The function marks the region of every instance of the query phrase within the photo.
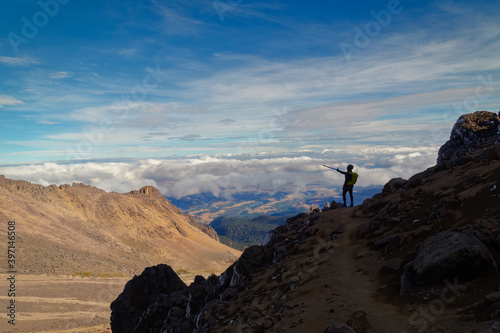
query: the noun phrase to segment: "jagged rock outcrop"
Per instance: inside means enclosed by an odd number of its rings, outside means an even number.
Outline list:
[[[112,312],[111,317],[111,327],[113,331],[125,333],[132,332],[137,332],[136,328],[143,317],[145,313],[158,312],[159,306],[152,309],[151,305],[155,303],[161,295],[166,295],[185,290],[187,287],[173,270],[170,266],[164,264],[146,268],[142,274],[135,277],[126,284],[124,290],[116,300],[111,305]],[[162,315],[168,315],[168,312],[162,312]]]
[[[499,142],[500,138],[500,117],[496,113],[485,111],[477,111],[477,112],[463,115],[458,119],[451,132],[450,140],[441,147],[438,154],[438,164],[453,165],[462,165],[469,161],[465,154],[479,148],[482,144],[488,140]]]
[[[145,195],[151,198],[158,200],[162,202],[166,202],[171,207],[169,208],[179,214],[182,214],[181,210],[173,205],[162,195],[160,191],[153,186],[145,186],[138,190],[134,190],[129,192],[130,195],[137,195],[135,196]],[[201,231],[210,237],[218,241],[220,241],[216,231],[211,227],[207,225],[202,224],[196,221],[196,218],[190,215],[186,215],[186,222],[187,222]],[[183,234],[184,232],[181,227],[178,227],[180,233]]]
[[[135,277],[127,283],[123,292],[111,305],[111,326],[113,331],[122,333],[145,332],[170,332],[173,328],[177,332],[210,332],[209,328],[214,326],[214,318],[201,315],[218,304],[231,300],[248,285],[253,273],[263,269],[272,263],[272,257],[263,246],[251,246],[245,250],[239,259],[218,277],[213,275],[206,279],[201,276],[197,276],[192,284],[188,287],[181,281],[173,270],[168,265],[162,265],[146,268],[142,274]]]
[[[145,195],[151,198],[154,198],[163,201],[168,201],[160,192],[160,191],[153,186],[143,186],[141,189],[137,190],[133,190],[129,192],[129,194],[134,195]]]

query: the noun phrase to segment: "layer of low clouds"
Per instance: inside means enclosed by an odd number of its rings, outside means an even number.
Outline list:
[[[49,163],[0,167],[0,174],[4,174],[7,178],[22,179],[45,185],[79,182],[92,185],[107,191],[126,192],[148,185],[155,186],[166,196],[179,198],[196,194],[211,193],[217,197],[228,198],[234,194],[249,190],[260,191],[278,191],[291,188],[294,193],[305,192],[310,186],[337,187],[343,183],[343,176],[332,170],[321,166],[325,164],[345,170],[348,163],[352,163],[360,176],[357,186],[364,187],[376,185],[383,185],[392,178],[399,177],[407,178],[435,164],[437,152],[437,147],[421,148],[403,148],[373,147],[369,149],[358,148],[353,157],[352,151],[341,149],[326,150],[320,153],[297,154],[293,156],[274,156],[270,154],[259,156],[204,156],[176,159],[152,159],[118,162]]]

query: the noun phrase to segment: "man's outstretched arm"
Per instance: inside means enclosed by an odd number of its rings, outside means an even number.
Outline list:
[[[343,171],[342,171],[337,168],[336,171],[340,173],[345,175],[346,174],[348,173]]]

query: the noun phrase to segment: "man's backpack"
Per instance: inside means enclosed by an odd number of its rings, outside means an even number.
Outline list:
[[[353,185],[357,182],[358,176],[358,174],[354,172],[349,172],[350,176],[351,174],[351,180],[346,184],[349,185]]]

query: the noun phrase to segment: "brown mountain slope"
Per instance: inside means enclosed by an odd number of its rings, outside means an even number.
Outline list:
[[[207,273],[221,271],[236,259],[239,252],[220,243],[203,232],[192,224],[190,217],[184,215],[164,198],[155,188],[150,187],[124,194],[108,193],[90,186],[79,184],[46,187],[23,181],[10,180],[0,175],[0,220],[4,225],[11,220],[16,222],[17,271],[24,274],[76,274],[107,276],[130,276],[142,270],[144,266],[167,263],[177,270],[181,270]],[[7,232],[6,226],[0,233],[3,237]]]
[[[500,119],[495,113],[476,113],[461,117],[453,129],[450,141],[441,148],[437,165],[407,180],[395,179],[389,182],[382,192],[355,208],[335,209],[299,215],[273,231],[267,245],[247,248],[240,258],[219,277],[198,278],[188,287],[176,279],[175,273],[166,266],[149,267],[141,275],[128,282],[122,294],[112,304],[112,332],[281,332],[356,333],[447,332],[476,333],[497,332],[500,326],[500,274],[497,269],[500,257]],[[150,291],[137,299],[137,291],[146,291]]]

